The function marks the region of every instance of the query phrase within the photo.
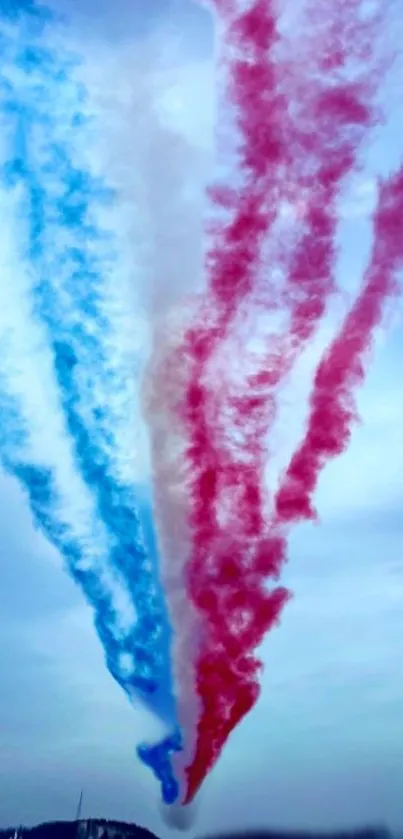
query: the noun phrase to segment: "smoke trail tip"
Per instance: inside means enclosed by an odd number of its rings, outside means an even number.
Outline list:
[[[190,829],[195,823],[197,816],[197,807],[194,801],[186,805],[176,803],[169,805],[161,803],[160,808],[160,815],[165,825],[170,828],[179,831],[184,832]]]

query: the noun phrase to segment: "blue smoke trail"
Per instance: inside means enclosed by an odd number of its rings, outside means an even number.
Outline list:
[[[171,631],[158,575],[155,534],[150,519],[145,534],[136,507],[135,488],[118,478],[108,451],[113,448],[114,415],[108,406],[108,391],[116,386],[106,353],[109,324],[103,301],[104,282],[114,260],[110,236],[95,223],[94,208],[111,202],[111,192],[84,167],[73,164],[73,144],[78,130],[84,128],[85,93],[69,79],[75,62],[62,60],[43,43],[46,23],[53,19],[49,11],[31,2],[8,5],[2,1],[0,7],[3,17],[18,23],[14,32],[1,31],[2,59],[8,54],[18,78],[3,72],[0,80],[1,110],[11,152],[1,174],[5,189],[23,188],[20,225],[27,243],[24,255],[37,278],[33,283],[33,310],[47,329],[65,422],[74,445],[79,472],[97,500],[98,513],[109,534],[109,563],[124,581],[136,610],[136,622],[125,639],[111,631],[118,619],[95,573],[79,567],[80,549],[51,515],[55,491],[50,472],[2,457],[5,466],[27,490],[34,518],[68,560],[68,567],[96,612],[96,628],[105,649],[109,671],[130,696],[135,691],[150,708],[173,727],[173,734],[159,750],[152,767],[162,782],[164,799],[170,803],[178,796],[178,786],[172,774],[168,756],[177,746],[178,739],[170,662]],[[88,409],[88,370],[92,381],[95,406]],[[61,125],[57,118],[61,102],[64,111]],[[79,372],[87,372],[82,385]]]
[[[119,681],[119,659],[131,647],[131,635],[123,633],[120,627],[119,615],[113,605],[113,596],[95,569],[91,567],[91,557],[87,555],[84,546],[61,516],[62,501],[57,491],[54,470],[48,467],[36,465],[28,461],[29,434],[22,407],[19,403],[18,397],[11,393],[9,385],[0,376],[0,460],[4,471],[17,480],[28,497],[34,522],[64,558],[68,571],[81,589],[94,611],[94,624],[104,649],[107,667],[114,678]]]
[[[71,528],[61,518],[62,501],[57,491],[54,470],[27,462],[26,453],[29,435],[20,404],[0,376],[0,461],[4,471],[17,480],[27,495],[35,524],[64,558],[69,573],[83,592],[87,601],[93,607],[95,628],[104,650],[107,668],[116,682],[121,683],[121,658],[131,653],[133,640],[132,631],[122,630],[118,612],[113,604],[113,595],[101,578],[97,568],[83,567],[83,558],[90,566],[92,561],[88,557],[81,541],[74,534]],[[163,799],[169,804],[178,798],[179,786],[172,773],[170,754],[181,749],[182,741],[177,727],[173,732],[159,743],[149,746],[142,743],[137,749],[138,757],[152,769],[162,786]]]

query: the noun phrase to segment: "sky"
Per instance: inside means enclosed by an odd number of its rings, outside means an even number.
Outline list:
[[[261,701],[233,734],[201,793],[193,835],[252,827],[337,828],[376,821],[402,831],[401,780],[403,773],[403,646],[402,617],[403,589],[403,402],[400,383],[403,358],[401,310],[392,310],[376,341],[366,382],[359,395],[360,423],[354,428],[348,452],[324,470],[316,497],[319,522],[294,529],[283,580],[295,593],[280,623],[263,644],[264,670]],[[169,838],[170,832],[160,819],[157,787],[134,755],[136,743],[155,726],[144,710],[135,712],[106,670],[88,607],[64,569],[57,553],[34,528],[27,503],[17,483],[0,472],[0,825],[73,818],[81,788],[84,792],[83,815],[136,821]],[[190,1],[54,0],[54,6],[68,15],[64,38],[83,58],[82,72],[98,122],[97,165],[116,186],[120,199],[114,224],[120,232],[129,285],[135,273],[141,294],[148,294],[147,276],[142,280],[140,250],[143,242],[137,208],[140,197],[152,248],[153,310],[177,299],[190,281],[200,278],[204,186],[213,168],[214,85],[213,80],[213,24],[208,12]],[[279,465],[304,425],[301,398],[307,391],[313,367],[334,323],[327,322],[295,375],[282,408],[282,420],[274,435]],[[339,268],[348,295],[357,288],[369,243],[368,218],[348,200],[341,230],[342,253]],[[396,90],[390,90],[390,120],[375,137],[367,162],[368,184],[374,171],[387,171],[403,150],[401,117],[394,107]],[[147,462],[135,463],[139,475],[147,477]]]

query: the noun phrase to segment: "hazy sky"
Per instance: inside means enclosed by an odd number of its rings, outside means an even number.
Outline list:
[[[195,832],[256,826],[335,827],[380,820],[403,829],[401,798],[403,770],[403,403],[401,381],[403,358],[402,320],[394,315],[387,336],[381,335],[366,383],[358,399],[363,424],[355,428],[349,452],[325,470],[316,496],[320,524],[296,528],[290,542],[290,558],[283,578],[296,594],[284,612],[282,622],[264,644],[265,670],[261,702],[234,734],[203,789]],[[84,788],[84,815],[139,821],[164,836],[169,834],[158,816],[158,788],[134,756],[135,743],[154,725],[143,713],[135,713],[106,671],[89,610],[52,549],[33,528],[27,505],[16,483],[0,474],[0,825],[74,817],[79,791]],[[131,195],[138,197],[139,172],[148,186],[145,200],[151,212],[157,286],[161,294],[176,294],[200,269],[202,190],[211,162],[213,100],[212,67],[213,32],[209,15],[187,0],[57,0],[69,15],[69,38],[85,59],[84,74],[102,125],[98,159],[121,190],[122,226],[130,233],[132,221]],[[280,456],[297,436],[305,415],[294,419],[328,325],[301,367],[288,396],[277,437]],[[348,218],[343,226],[341,271],[346,287],[356,289],[369,241],[366,220]],[[368,170],[387,169],[403,148],[401,118],[395,113],[375,143]],[[182,181],[187,190],[185,215],[175,192]]]

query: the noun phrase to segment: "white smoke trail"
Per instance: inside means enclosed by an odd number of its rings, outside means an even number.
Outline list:
[[[167,826],[181,832],[185,832],[194,826],[197,820],[198,814],[198,800],[196,800],[185,806],[176,804],[168,806],[163,804],[161,805],[160,810],[162,819]]]
[[[184,767],[191,762],[195,746],[196,726],[200,711],[194,685],[195,676],[191,664],[197,654],[197,636],[195,616],[186,596],[184,571],[188,558],[186,503],[180,465],[184,442],[183,429],[177,429],[177,435],[172,434],[173,401],[180,385],[178,369],[169,369],[169,356],[189,315],[186,293],[199,290],[202,283],[204,186],[209,171],[211,138],[208,131],[205,148],[196,145],[175,123],[175,114],[180,117],[182,90],[174,70],[160,78],[157,61],[148,63],[142,51],[137,56],[129,55],[133,85],[129,84],[123,69],[128,56],[102,56],[102,78],[98,76],[100,110],[114,114],[112,124],[113,141],[104,144],[114,152],[108,163],[114,173],[125,204],[134,198],[136,207],[141,207],[143,233],[141,246],[145,268],[136,296],[151,326],[152,359],[144,370],[142,408],[151,433],[152,473],[155,511],[158,524],[162,579],[168,596],[168,607],[175,634],[173,660],[179,722],[185,731],[185,751],[172,757],[172,764],[185,792]],[[207,96],[211,85],[210,68],[189,68],[186,77],[207,78]],[[109,79],[126,81],[111,91]],[[132,223],[127,226],[134,242],[139,240]],[[117,99],[120,105],[118,116],[113,110]],[[122,119],[131,130],[129,138],[123,126]]]

